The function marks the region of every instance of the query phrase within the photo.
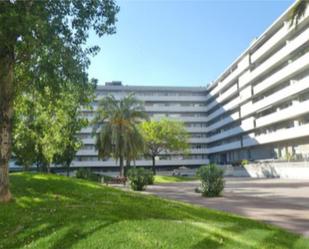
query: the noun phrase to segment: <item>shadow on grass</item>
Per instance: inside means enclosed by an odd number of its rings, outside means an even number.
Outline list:
[[[16,201],[5,206],[0,206],[0,232],[4,237],[0,242],[0,248],[17,249],[43,238],[48,238],[52,233],[66,229],[53,244],[47,246],[47,248],[54,249],[64,248],[69,249],[73,248],[76,244],[97,232],[122,221],[144,221],[147,226],[147,221],[154,220],[197,222],[220,228],[223,234],[216,234],[211,231],[200,228],[203,239],[191,248],[224,248],[228,243],[232,244],[237,243],[230,237],[223,236],[225,232],[237,234],[246,232],[250,233],[251,229],[260,230],[269,233],[277,232],[277,236],[283,240],[281,248],[290,248],[300,237],[268,226],[264,224],[251,221],[246,219],[207,209],[148,196],[122,191],[81,180],[68,179],[63,177],[48,175],[16,174],[11,177],[12,188]],[[239,248],[248,248],[244,245],[239,245]],[[164,226],[161,231],[164,233]],[[91,227],[87,226],[91,222]]]

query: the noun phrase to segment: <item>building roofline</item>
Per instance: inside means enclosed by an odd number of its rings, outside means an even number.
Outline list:
[[[240,61],[244,56],[258,45],[273,28],[281,22],[285,20],[288,16],[293,7],[297,4],[298,1],[296,1],[288,7],[288,9],[283,12],[268,28],[249,45],[249,47],[242,52],[241,55],[236,58],[216,79],[217,80],[211,81],[211,82],[207,84],[207,89],[212,88],[212,86],[219,82],[220,80],[226,73],[228,71]]]
[[[125,90],[144,91],[177,91],[184,91],[201,92],[206,91],[206,87],[202,87],[202,86],[197,87],[173,86],[154,86],[126,85],[117,86],[111,85],[97,85],[97,90]]]

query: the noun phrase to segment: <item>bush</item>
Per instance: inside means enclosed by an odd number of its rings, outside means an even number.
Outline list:
[[[249,164],[249,161],[247,159],[243,159],[241,162],[241,165],[244,167]]]
[[[222,168],[220,168],[214,164],[208,164],[210,165],[200,167],[197,172],[197,175],[200,177],[201,181],[201,185],[199,189],[203,196],[208,197],[215,197],[220,195],[224,188],[224,180],[223,176],[224,172]]]
[[[147,181],[148,183],[146,184],[150,185],[153,185],[154,183],[154,174],[152,170],[145,170],[145,176],[147,177]]]
[[[242,161],[240,160],[235,160],[237,161],[234,161],[230,164],[234,167],[238,167],[241,166]]]
[[[151,171],[152,170],[146,170],[143,168],[133,168],[128,171],[128,177],[130,181],[131,188],[136,191],[140,191],[145,190],[146,186],[149,184],[153,184],[154,179],[153,174]]]
[[[86,168],[80,168],[82,169],[78,169],[76,173],[76,178],[82,179],[86,179],[92,181],[100,182],[101,180],[101,176],[98,175],[93,173],[90,169]]]

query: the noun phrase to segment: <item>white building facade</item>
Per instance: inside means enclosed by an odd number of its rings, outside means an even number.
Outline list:
[[[207,87],[208,92],[207,99],[207,153],[210,160],[219,163],[228,163],[244,159],[256,160],[271,159],[279,160],[306,159],[309,154],[309,24],[308,8],[306,14],[300,21],[297,27],[290,25],[290,8],[269,27],[218,79]]]
[[[110,82],[103,86],[98,86],[96,91],[97,95],[93,110],[95,110],[99,100],[108,94],[112,94],[118,99],[122,98],[130,93],[134,93],[136,98],[144,102],[145,108],[151,119],[158,120],[162,118],[174,119],[183,122],[190,136],[189,141],[190,148],[188,155],[170,154],[163,153],[156,158],[156,166],[161,167],[198,166],[208,163],[206,152],[206,87],[156,87],[134,86],[125,86],[120,82]],[[72,164],[73,167],[105,167],[109,168],[118,166],[114,160],[110,159],[103,161],[98,159],[98,153],[95,149],[95,137],[92,137],[92,126],[82,130],[79,135],[82,140],[84,145],[82,149],[77,152],[76,159]],[[141,158],[135,161],[135,166],[152,166],[152,160]],[[94,116],[94,111],[85,111],[83,114],[91,120]]]
[[[107,94],[113,94],[119,98],[131,92],[135,93],[137,97],[145,102],[146,110],[152,118],[173,118],[184,122],[191,136],[190,141],[191,151],[188,156],[162,155],[157,162],[157,166],[197,166],[212,162],[226,164],[244,159],[255,160],[289,160],[293,159],[306,160],[309,155],[309,13],[309,7],[306,14],[300,21],[297,27],[291,27],[289,19],[290,8],[272,24],[259,38],[255,40],[247,50],[237,58],[217,80],[211,83],[206,87],[157,87],[113,85],[99,86],[97,90],[98,99]],[[80,135],[84,143],[84,148],[77,153],[77,157],[71,166],[102,167],[116,167],[115,161],[98,161],[97,153],[94,149],[94,140],[91,136],[91,127],[81,131]],[[135,165],[142,166],[150,166],[151,162],[147,160],[138,160]],[[84,115],[94,115],[90,112]]]

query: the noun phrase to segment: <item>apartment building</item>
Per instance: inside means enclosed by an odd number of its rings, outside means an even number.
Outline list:
[[[119,99],[131,93],[135,93],[136,97],[144,102],[145,108],[151,119],[158,119],[164,118],[175,119],[184,123],[190,135],[189,141],[190,145],[189,155],[169,154],[163,153],[158,157],[156,162],[157,166],[168,166],[173,167],[178,166],[199,166],[208,162],[206,152],[206,87],[166,87],[126,86],[119,82],[110,82],[102,86],[97,86],[97,95],[96,100],[93,104],[95,110],[99,100],[110,93]],[[89,127],[82,130],[78,136],[80,136],[84,144],[83,148],[78,152],[72,166],[101,167],[117,167],[116,161],[110,159],[103,161],[98,159],[98,153],[95,149],[95,137],[92,137],[92,128]],[[140,158],[134,163],[138,166],[152,166],[151,159]],[[84,111],[83,115],[87,117],[91,120],[94,116],[94,111]]]
[[[258,38],[213,82],[206,87],[166,87],[124,86],[117,82],[97,87],[97,100],[109,93],[119,98],[131,92],[135,93],[137,97],[145,102],[146,109],[152,118],[173,118],[184,122],[191,136],[190,140],[191,152],[188,156],[170,155],[163,154],[158,158],[157,165],[162,166],[197,166],[208,163],[208,161],[225,164],[244,159],[255,160],[286,160],[295,159],[304,160],[309,157],[309,8],[296,28],[290,25],[289,17],[290,7]],[[84,148],[78,152],[72,166],[85,166],[101,167],[117,166],[113,160],[98,161],[97,153],[94,149],[94,140],[91,136],[91,128],[86,128],[79,134],[84,142]],[[146,166],[151,165],[151,161],[142,159],[137,161],[135,165]],[[91,118],[93,113],[84,113]]]
[[[214,82],[208,85],[206,101],[207,119],[207,155],[212,162],[227,163],[243,159],[259,160],[268,159],[286,160],[295,159],[306,159],[309,155],[309,19],[308,10],[296,28],[290,25],[289,14],[290,8],[281,16],[242,54]]]

